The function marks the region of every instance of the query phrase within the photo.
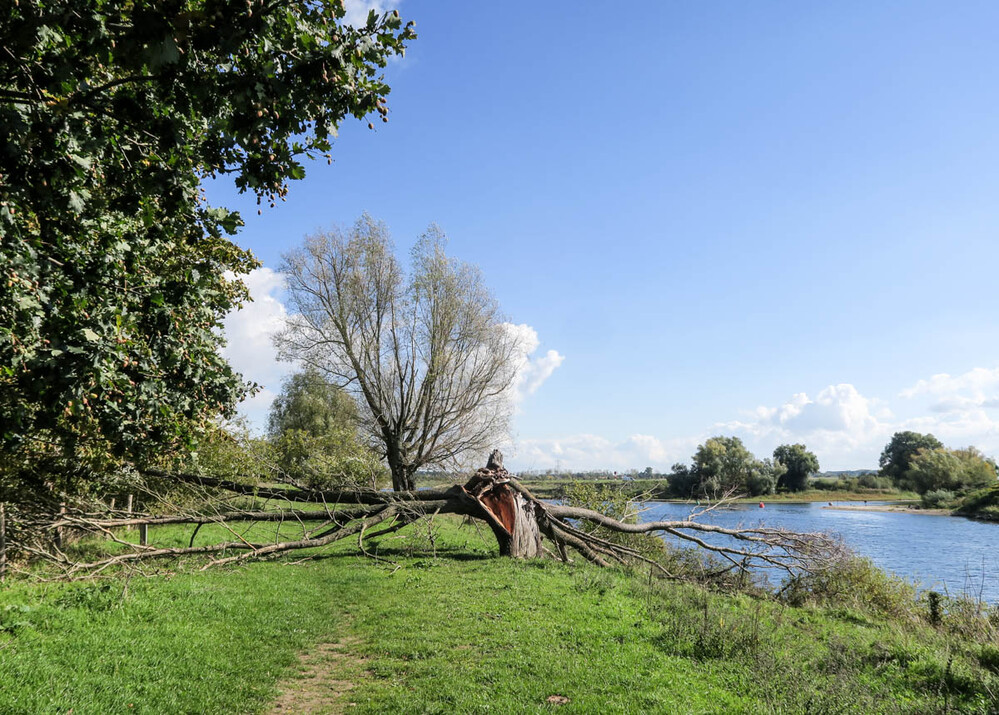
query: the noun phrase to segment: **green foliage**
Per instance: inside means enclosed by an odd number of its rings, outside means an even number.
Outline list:
[[[808,488],[808,479],[810,475],[818,471],[820,467],[817,456],[806,448],[804,444],[796,444],[790,445],[786,444],[778,446],[774,451],[773,456],[775,463],[782,465],[786,471],[779,480],[777,487],[791,491],[802,491]]]
[[[921,494],[933,491],[963,492],[996,484],[996,466],[994,461],[985,457],[974,446],[961,450],[951,450],[941,447],[933,449],[920,449],[909,459],[909,467],[904,476],[905,481]]]
[[[911,431],[903,431],[895,433],[883,450],[879,460],[880,472],[882,476],[891,478],[896,485],[901,488],[911,488],[905,481],[910,461],[915,454],[921,449],[935,450],[943,447],[942,443],[931,434],[924,434]]]
[[[563,488],[562,497],[566,504],[597,511],[624,523],[637,523],[641,497],[636,498],[624,490],[609,485],[578,481],[574,481]],[[666,554],[667,548],[663,540],[656,535],[646,534],[628,534],[610,530],[595,524],[585,523],[578,526],[586,532],[593,533],[600,538],[634,548],[650,558],[661,558]]]
[[[269,417],[271,440],[277,467],[282,476],[309,487],[322,489],[350,484],[375,486],[384,478],[386,470],[380,465],[377,455],[360,442],[358,436],[358,409],[352,398],[316,371],[309,368],[286,379],[278,396],[273,403]]]
[[[738,437],[717,436],[709,439],[696,450],[690,472],[696,476],[698,494],[703,497],[716,498],[730,492],[747,493],[754,496],[773,493],[781,476],[784,472],[784,467],[769,460],[757,460]]]
[[[359,442],[354,429],[335,428],[317,436],[305,430],[291,429],[272,439],[278,470],[281,475],[309,488],[324,489],[349,485],[377,486],[387,478],[387,471],[374,453]]]
[[[185,456],[179,463],[180,469],[194,471],[207,477],[254,484],[273,480],[275,461],[272,447],[264,440],[252,435],[244,423],[233,423],[224,428],[218,427],[208,430],[200,442],[198,451]]]
[[[387,112],[381,102],[389,90],[376,72],[415,35],[394,13],[371,17],[363,29],[344,26],[342,3],[275,3],[256,0],[181,0],[111,3],[106,0],[40,0],[10,4],[0,19],[0,42],[7,56],[0,66],[0,397],[2,469],[12,479],[76,481],[78,461],[101,469],[120,457],[142,459],[165,450],[190,448],[206,425],[229,414],[249,389],[220,356],[220,320],[246,297],[244,284],[225,276],[245,273],[258,263],[227,238],[243,223],[237,213],[205,204],[199,185],[204,178],[232,174],[238,187],[273,201],[287,193],[287,181],[304,176],[303,158],[326,152],[343,117]]]
[[[694,498],[699,495],[698,490],[699,482],[697,474],[687,465],[680,463],[675,463],[671,469],[671,473],[667,476],[668,488],[670,495],[685,499]]]
[[[856,482],[858,488],[877,490],[891,490],[894,486],[892,480],[886,477],[880,477],[873,474],[866,474],[855,478]]]
[[[315,369],[310,368],[287,377],[281,391],[272,404],[268,421],[270,435],[275,438],[290,430],[303,431],[315,437],[337,430],[356,429],[358,425],[358,412],[356,403],[347,393],[328,381]]]
[[[916,588],[907,580],[887,573],[877,568],[870,559],[852,556],[826,568],[803,574],[789,582],[783,594],[784,600],[796,606],[811,603],[841,606],[903,620],[914,619],[917,615]]]
[[[955,492],[944,489],[937,489],[939,490],[928,491],[923,494],[921,500],[924,506],[930,508],[940,508],[949,507],[955,500],[956,496]]]
[[[967,495],[962,501],[958,508],[957,513],[978,518],[999,521],[999,484],[985,489],[978,490]]]

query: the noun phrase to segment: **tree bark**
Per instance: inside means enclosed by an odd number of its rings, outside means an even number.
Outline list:
[[[510,476],[502,466],[502,460],[494,461],[498,452],[494,452],[487,467],[479,470],[461,489],[478,505],[479,514],[469,514],[484,519],[490,526],[498,542],[500,555],[518,558],[534,558],[542,555],[542,538],[540,525],[542,514],[537,508],[537,502],[510,486]]]

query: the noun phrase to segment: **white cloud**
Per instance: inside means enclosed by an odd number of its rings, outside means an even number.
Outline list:
[[[540,345],[540,340],[535,329],[525,324],[516,325],[511,323],[505,323],[501,326],[517,344],[518,348],[514,356],[515,377],[511,387],[511,398],[515,405],[519,405],[528,396],[534,393],[566,359],[555,350],[550,349],[545,354],[535,358],[531,358]]]
[[[344,0],[345,11],[344,22],[349,25],[359,28],[365,26],[370,11],[374,10],[378,16],[396,9],[400,4],[401,0]]]
[[[952,376],[946,373],[937,374],[926,380],[920,380],[914,385],[902,391],[899,396],[904,399],[911,399],[922,396],[928,396],[935,399],[930,409],[939,413],[962,412],[972,411],[983,407],[992,408],[999,406],[999,368],[976,368],[957,376]]]
[[[744,439],[749,447],[760,456],[767,456],[778,444],[788,442],[802,442],[818,455],[823,468],[836,469],[876,466],[878,456],[893,428],[890,420],[893,414],[876,399],[865,397],[852,384],[843,383],[823,388],[813,400],[804,392],[795,394],[782,404],[775,407],[760,406],[743,419],[715,424],[715,431],[734,434]]]
[[[264,389],[240,405],[240,413],[249,419],[252,425],[259,428],[263,426],[266,414],[284,377],[294,369],[294,365],[277,361],[276,351],[272,343],[272,337],[284,324],[286,310],[279,297],[286,285],[283,275],[268,268],[259,268],[242,277],[249,289],[252,301],[245,304],[240,310],[231,313],[224,319],[223,328],[227,344],[222,353],[232,366],[247,379],[261,385]]]
[[[553,438],[516,440],[512,448],[510,461],[519,469],[526,470],[559,469],[572,471],[594,469],[622,471],[650,466],[660,472],[668,470],[669,466],[678,461],[687,461],[699,438],[685,438],[666,442],[652,435],[634,434],[618,442],[593,434],[578,434]]]

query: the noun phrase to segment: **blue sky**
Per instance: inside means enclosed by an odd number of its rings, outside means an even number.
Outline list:
[[[419,38],[388,71],[390,123],[346,122],[332,164],[310,164],[307,178],[292,185],[288,202],[257,217],[255,202],[218,183],[209,188],[213,202],[242,208],[247,225],[238,238],[270,268],[250,277],[258,301],[228,321],[233,364],[269,389],[244,409],[258,425],[286,367],[275,365],[266,339],[281,315],[279,256],[318,228],[352,223],[364,210],[386,222],[403,252],[431,221],[444,227],[453,255],[479,266],[511,322],[532,328],[538,340],[516,416],[510,463],[517,469],[670,467],[712,434],[737,434],[762,457],[783,441],[805,441],[827,469],[871,467],[893,430],[932,431],[951,446],[975,445],[999,455],[999,300],[994,285],[999,248],[999,5],[991,2],[821,3],[769,2],[654,3],[629,9],[604,3],[383,2],[417,23]]]

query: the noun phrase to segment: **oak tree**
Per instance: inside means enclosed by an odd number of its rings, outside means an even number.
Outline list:
[[[6,3],[0,18],[0,250],[0,472],[17,481],[63,478],[67,465],[146,455],[190,446],[203,425],[229,413],[250,388],[219,355],[221,318],[247,297],[242,281],[230,278],[256,267],[255,258],[230,240],[242,222],[238,213],[206,203],[200,184],[209,177],[230,177],[238,188],[272,204],[288,192],[288,181],[304,177],[306,160],[329,152],[338,126],[347,116],[388,115],[383,101],[389,90],[378,71],[416,35],[395,13],[371,14],[363,27],[346,26],[341,2],[284,2],[272,0],[37,0]]]

